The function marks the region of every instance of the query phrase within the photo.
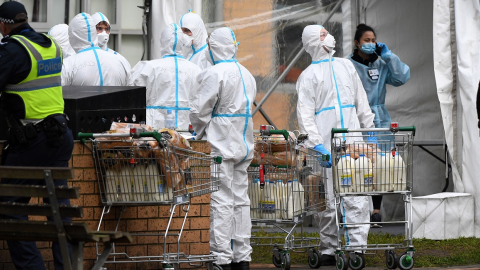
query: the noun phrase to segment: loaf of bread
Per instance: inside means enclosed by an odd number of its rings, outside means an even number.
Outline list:
[[[297,162],[295,156],[290,151],[288,152],[283,152],[265,153],[260,153],[256,151],[254,151],[254,157],[251,163],[252,164],[258,165],[260,164],[265,165],[286,166],[296,166]],[[262,159],[262,154],[263,154],[263,158]]]
[[[290,151],[293,150],[295,138],[295,134],[289,131],[289,139],[285,140],[284,136],[280,134],[271,135],[262,140],[262,137],[256,137],[255,144],[255,148],[258,152],[269,153]]]
[[[162,173],[165,177],[167,184],[169,188],[176,187],[177,191],[180,187],[184,187],[184,183],[181,185],[182,179],[182,171],[179,165],[179,162],[174,152],[169,149],[164,148],[164,149],[157,148],[153,151],[155,155],[156,160],[160,167]]]
[[[191,149],[189,142],[182,136],[177,132],[174,130],[164,128],[160,130],[162,137],[170,141],[175,147],[185,149]]]

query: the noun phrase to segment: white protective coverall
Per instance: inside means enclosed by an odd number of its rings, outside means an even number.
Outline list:
[[[90,15],[86,13],[80,13],[74,17],[70,23],[69,32],[69,37],[70,43],[77,54],[64,60],[62,71],[62,85],[106,86],[124,86],[131,85],[130,67],[126,65],[115,55],[102,50],[97,46],[97,36],[94,22]]]
[[[69,57],[70,56],[75,55],[75,52],[70,44],[68,31],[69,27],[67,24],[58,24],[53,27],[49,30],[48,35],[52,36],[57,42],[61,47],[63,52],[63,57],[64,59]]]
[[[371,111],[365,91],[353,65],[350,60],[339,58],[333,58],[335,40],[331,37],[333,44],[329,44],[330,53],[326,53],[322,45],[326,45],[320,39],[320,30],[324,27],[317,25],[306,26],[302,35],[303,46],[312,58],[312,64],[303,71],[298,79],[296,87],[298,94],[297,113],[299,126],[302,133],[308,133],[307,147],[312,148],[322,143],[326,149],[331,152],[331,128],[373,128],[374,115]],[[327,194],[327,209],[316,215],[316,220],[319,224],[320,236],[320,242],[319,250],[322,254],[333,255],[337,244],[337,228],[335,222],[335,207],[334,202],[332,169],[327,169],[328,180],[326,184]],[[341,202],[340,209],[345,222],[369,222],[368,196],[347,197]],[[345,228],[347,244],[354,245],[366,244],[369,229],[369,225],[356,225]]]
[[[191,93],[198,87],[196,77],[202,71],[198,66],[184,59],[181,53],[182,48],[180,44],[183,34],[179,26],[175,24],[170,24],[162,31],[160,43],[160,50],[164,58],[150,61],[142,61],[135,65],[133,71],[133,77],[134,85],[139,86],[146,86],[147,90],[147,112],[146,123],[152,127],[165,128],[165,118],[167,114],[167,110],[172,110],[175,116],[175,126],[180,129],[188,129],[190,122],[189,116],[190,112],[189,98]]]
[[[118,56],[125,66],[129,67],[129,70],[131,70],[131,66],[127,59],[119,53],[107,47],[110,33],[109,34],[104,31],[100,34],[97,34],[98,40],[98,45],[101,49],[114,54]],[[92,15],[92,19],[94,20],[95,26],[99,23],[103,21],[105,21],[110,27],[110,23],[108,19],[104,14],[100,12],[97,12]]]
[[[211,194],[211,201],[210,248],[213,254],[217,256],[217,264],[228,264],[232,262],[251,262],[251,256],[250,236],[251,232],[250,201],[247,193],[248,183],[247,169],[253,157],[253,126],[251,112],[254,99],[256,95],[256,82],[250,72],[235,59],[238,44],[231,29],[224,27],[211,32],[209,43],[211,50],[204,50],[214,66],[202,71],[197,78],[199,86],[190,98],[191,108],[190,118],[194,129],[198,134],[197,139],[206,139],[211,143],[212,155],[218,155],[223,157],[219,175],[220,185],[220,190]]]
[[[195,13],[190,12],[183,15],[180,20],[180,27],[188,28],[192,33],[192,37],[189,37],[190,40],[186,40],[183,50],[184,55],[187,60],[192,62],[199,66],[203,70],[213,65],[206,59],[205,51],[209,49],[206,41],[208,36],[204,23],[202,19],[199,15]],[[191,40],[193,37],[193,44],[191,44]]]

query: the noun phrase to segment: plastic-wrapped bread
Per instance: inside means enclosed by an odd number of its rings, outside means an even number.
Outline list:
[[[374,162],[378,151],[379,152],[381,151],[373,144],[359,143],[355,143],[357,144],[347,144],[346,147],[346,154],[350,154],[351,158],[355,159],[359,158],[360,153],[361,154],[365,154],[368,158]]]
[[[281,152],[267,153],[262,153],[254,152],[254,157],[251,163],[252,164],[256,164],[256,165],[260,164],[265,165],[287,166],[296,166],[297,162],[295,157],[290,151],[288,152]],[[263,154],[263,158],[262,159],[262,154]]]
[[[175,147],[185,149],[191,149],[189,142],[182,136],[177,132],[174,130],[164,128],[160,130],[162,137],[170,141]]]
[[[293,142],[296,138],[294,133],[289,131],[289,141],[285,140],[284,136],[280,134],[276,134],[268,136],[266,140],[264,140],[260,137],[256,137],[255,146],[254,148],[259,152],[267,153],[272,152],[272,153],[276,152],[280,152],[291,151],[294,146]]]
[[[154,152],[157,162],[160,166],[160,169],[165,177],[165,179],[169,188],[176,187],[178,191],[178,188],[184,187],[185,184],[179,185],[182,181],[182,171],[179,165],[179,162],[174,152],[171,151],[171,149],[167,148],[162,149],[156,148]]]

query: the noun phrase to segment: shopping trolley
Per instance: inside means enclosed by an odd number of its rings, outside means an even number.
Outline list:
[[[180,263],[187,263],[194,266],[206,265],[210,269],[216,257],[212,255],[188,255],[180,252],[180,242],[190,206],[190,198],[214,192],[219,189],[219,165],[222,161],[222,157],[215,157],[174,146],[169,140],[168,135],[155,132],[141,132],[135,129],[130,129],[130,133],[97,134],[87,133],[79,133],[78,137],[84,142],[87,138],[92,140],[92,151],[98,182],[100,197],[104,206],[98,226],[99,231],[105,214],[108,214],[113,206],[120,206],[121,208],[115,229],[118,229],[122,214],[128,206],[166,205],[170,204],[170,216],[165,233],[156,234],[152,233],[132,234],[132,236],[162,236],[164,240],[164,254],[156,256],[131,256],[124,252],[116,252],[114,247],[111,254],[112,258],[104,263],[149,262],[161,262],[164,269],[177,269]],[[170,224],[177,208],[185,213],[182,225],[178,233],[170,233]],[[177,253],[167,253],[167,236],[177,237]],[[100,256],[97,245],[97,256]]]
[[[398,127],[398,123],[392,123],[390,128],[356,129],[332,129],[332,161],[335,203],[336,209],[337,238],[338,246],[335,253],[336,261],[336,268],[345,270],[349,267],[353,269],[363,269],[365,265],[365,259],[363,253],[357,251],[385,251],[386,265],[388,269],[411,269],[414,264],[413,256],[415,252],[412,241],[412,212],[411,199],[413,170],[412,166],[413,154],[413,140],[415,133],[415,127]],[[351,196],[391,195],[398,194],[402,195],[405,206],[405,219],[400,221],[380,222],[349,223],[339,212],[344,198]],[[388,243],[384,244],[351,245],[342,243],[341,234],[342,227],[354,227],[373,223],[386,224],[405,224],[405,238],[403,243],[397,244]],[[395,251],[399,249],[407,249],[398,258]],[[377,137],[377,142],[368,139],[373,136]]]
[[[319,244],[319,237],[308,237],[303,232],[303,222],[305,218],[325,209],[325,192],[324,183],[326,179],[325,169],[321,167],[319,161],[330,159],[316,151],[307,149],[298,145],[293,135],[285,130],[273,130],[268,126],[262,126],[261,133],[254,136],[255,144],[255,156],[248,170],[249,180],[248,195],[249,193],[252,224],[259,225],[272,225],[286,236],[258,237],[251,237],[251,246],[273,246],[273,252],[272,261],[275,266],[284,269],[290,269],[290,252],[308,252],[308,263],[313,268],[318,268],[320,253],[315,249]],[[298,226],[301,230],[300,236],[296,237],[293,233]]]

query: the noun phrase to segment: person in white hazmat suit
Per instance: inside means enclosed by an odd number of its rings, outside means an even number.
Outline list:
[[[203,70],[213,65],[208,61],[207,56],[204,52],[208,50],[206,41],[208,36],[204,23],[201,17],[197,13],[189,12],[181,16],[180,22],[180,26],[186,38],[183,43],[183,53],[186,59],[194,63],[199,66]]]
[[[190,112],[189,97],[191,92],[198,87],[196,77],[202,71],[198,66],[184,59],[181,53],[182,48],[179,43],[182,41],[183,34],[179,26],[175,24],[169,24],[162,32],[160,40],[160,50],[164,58],[150,61],[141,61],[133,68],[133,81],[135,86],[146,86],[147,90],[147,110],[146,123],[151,126],[160,129],[165,127],[165,119],[167,114],[167,110],[171,110],[175,116],[175,127],[180,129],[187,130],[189,126],[190,122],[189,116]]]
[[[67,58],[70,56],[75,55],[75,52],[70,44],[69,39],[68,31],[69,27],[67,24],[58,24],[53,27],[49,30],[48,35],[52,36],[57,42],[61,47],[63,54],[63,59]]]
[[[324,154],[331,154],[331,128],[374,128],[374,115],[370,109],[367,97],[357,72],[350,60],[339,58],[333,58],[335,43],[335,39],[321,25],[311,25],[305,27],[302,34],[302,40],[305,50],[312,56],[312,64],[302,72],[298,79],[296,87],[298,94],[297,113],[299,126],[302,133],[308,134],[308,139],[305,143],[307,147],[312,148]],[[322,265],[335,265],[334,251],[337,246],[337,229],[335,219],[335,207],[334,202],[332,169],[327,169],[328,180],[326,184],[327,196],[327,209],[314,217],[319,224],[320,242],[319,250],[322,254],[320,260]],[[347,197],[341,201],[341,216],[344,222],[369,222],[368,197]],[[367,244],[369,225],[350,225],[345,227],[346,245],[360,245]],[[331,161],[320,163],[325,167],[331,167]]]
[[[62,85],[107,86],[124,86],[131,85],[130,67],[126,65],[115,55],[102,50],[97,46],[97,36],[94,22],[90,15],[86,13],[80,13],[74,17],[70,23],[69,32],[69,40],[71,45],[77,54],[65,59],[63,63],[62,74]]]
[[[119,53],[107,47],[108,43],[111,29],[110,23],[108,19],[104,14],[100,12],[97,12],[92,15],[91,16],[94,21],[97,33],[98,43],[98,45],[101,49],[114,54],[118,56],[121,60],[125,66],[129,67],[131,70],[131,66],[127,59]]]
[[[214,66],[201,72],[197,77],[199,87],[190,97],[191,109],[190,118],[194,129],[197,133],[197,139],[206,139],[211,143],[212,154],[224,157],[219,173],[220,190],[211,194],[211,202],[210,248],[212,253],[217,256],[217,263],[225,270],[234,269],[249,269],[252,249],[250,245],[251,224],[250,213],[250,201],[247,193],[248,183],[247,169],[252,160],[254,147],[253,140],[252,105],[256,95],[256,82],[250,72],[235,59],[238,46],[234,33],[230,28],[224,27],[212,32],[208,41],[209,47],[204,53]]]

